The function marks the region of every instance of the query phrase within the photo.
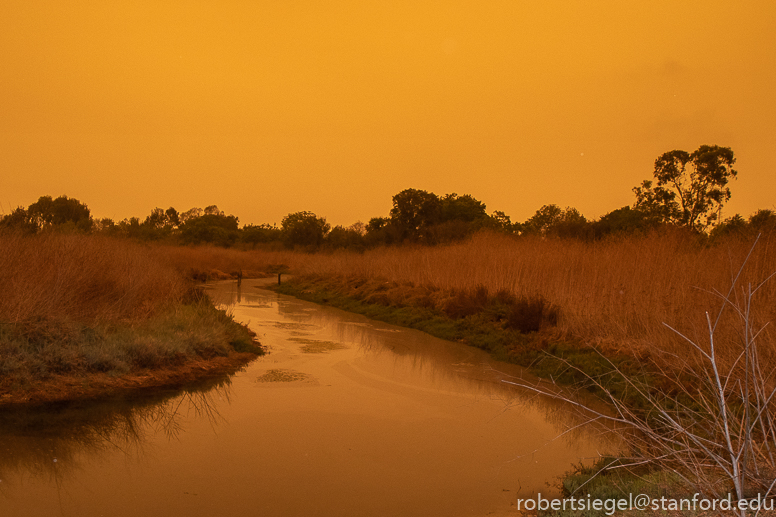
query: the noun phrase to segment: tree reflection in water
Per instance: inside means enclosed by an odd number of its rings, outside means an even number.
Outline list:
[[[229,402],[231,383],[229,376],[205,380],[179,389],[157,390],[148,394],[116,397],[93,401],[50,404],[27,408],[0,409],[0,493],[8,491],[12,474],[24,473],[34,477],[47,477],[59,485],[62,480],[86,464],[116,449],[129,457],[142,455],[145,443],[161,433],[169,440],[174,440],[185,430],[183,420],[193,417],[207,420],[213,430],[224,421],[217,408],[217,402],[222,399]]]

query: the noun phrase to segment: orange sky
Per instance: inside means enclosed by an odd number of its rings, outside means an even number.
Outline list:
[[[776,207],[776,173],[772,154],[776,149],[776,3],[772,1],[457,1],[316,1],[1,0],[0,19],[0,214],[35,201],[41,195],[69,195],[87,203],[96,217],[146,216],[154,207],[185,209],[215,204],[244,223],[278,222],[289,212],[310,210],[339,225],[388,214],[393,194],[410,187],[441,193],[468,193],[522,222],[544,203],[575,207],[591,218],[633,202],[631,188],[650,176],[656,156],[672,149],[694,150],[703,143],[733,147],[740,173],[724,216]]]

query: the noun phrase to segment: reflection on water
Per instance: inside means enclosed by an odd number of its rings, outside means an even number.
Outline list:
[[[582,458],[592,457],[606,445],[592,429],[579,427],[556,441],[555,437],[578,424],[581,417],[562,404],[505,386],[500,380],[514,376],[533,382],[521,369],[493,361],[479,350],[259,289],[258,281],[243,281],[242,289],[225,282],[210,292],[216,302],[228,306],[238,320],[247,322],[270,352],[234,376],[176,392],[160,392],[151,397],[107,400],[98,403],[50,406],[44,410],[0,412],[0,515],[302,515],[504,515],[512,513],[518,493],[548,492],[547,484]]]
[[[144,443],[151,437],[160,434],[170,441],[186,430],[184,420],[192,416],[206,420],[214,427],[222,422],[214,399],[229,399],[230,380],[226,377],[206,380],[177,390],[169,390],[127,398],[125,396],[90,402],[58,403],[20,409],[7,409],[0,412],[0,490],[7,492],[16,473],[23,472],[34,477],[42,477],[58,481],[82,468],[85,458],[116,450],[128,455],[142,455]]]

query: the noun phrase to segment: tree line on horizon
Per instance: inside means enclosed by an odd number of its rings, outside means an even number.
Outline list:
[[[677,150],[662,154],[655,162],[654,180],[646,180],[633,189],[636,199],[632,205],[616,209],[595,220],[589,220],[574,207],[562,208],[555,204],[543,205],[525,222],[514,222],[502,211],[487,212],[485,204],[468,194],[460,195],[453,193],[441,196],[422,190],[408,188],[393,196],[393,206],[388,215],[349,225],[331,227],[324,217],[306,211],[291,213],[284,217],[280,226],[265,224],[240,226],[238,216],[227,215],[215,205],[180,212],[174,208],[154,208],[144,220],[134,216],[116,223],[111,218],[93,219],[87,205],[74,198],[43,196],[26,208],[19,207],[0,219],[0,227],[31,234],[46,231],[65,231],[96,234],[186,245],[208,244],[226,247],[285,247],[311,251],[321,249],[343,249],[362,250],[378,246],[408,243],[427,245],[443,244],[464,239],[481,230],[486,230],[520,236],[598,240],[614,234],[642,233],[665,227],[679,227],[693,233],[714,239],[731,234],[747,235],[776,229],[776,211],[762,208],[745,220],[740,214],[721,221],[721,209],[731,196],[728,182],[737,176],[734,153],[730,148],[704,145],[692,153]]]

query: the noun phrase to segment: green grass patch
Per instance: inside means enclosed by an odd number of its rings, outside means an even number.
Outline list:
[[[623,462],[617,458],[604,456],[592,465],[576,464],[573,469],[565,474],[560,481],[562,496],[568,502],[572,497],[580,501],[572,511],[570,504],[567,509],[558,511],[548,510],[537,512],[543,517],[598,517],[615,515],[644,515],[644,511],[628,508],[636,496],[642,494],[647,495],[652,499],[658,499],[662,497],[679,500],[692,497],[692,493],[682,490],[682,481],[674,474],[647,466],[633,467],[623,467]],[[581,505],[591,506],[590,502],[600,500],[603,508],[599,510],[592,508],[579,509]],[[649,515],[655,514],[650,511]]]
[[[76,376],[99,372],[117,376],[140,370],[175,366],[193,359],[206,359],[228,355],[233,352],[264,353],[255,340],[251,331],[235,322],[226,312],[216,309],[207,297],[166,308],[148,319],[124,323],[95,323],[89,325],[72,320],[37,318],[14,323],[0,322],[0,376],[3,388],[11,390],[24,388],[54,375]]]

